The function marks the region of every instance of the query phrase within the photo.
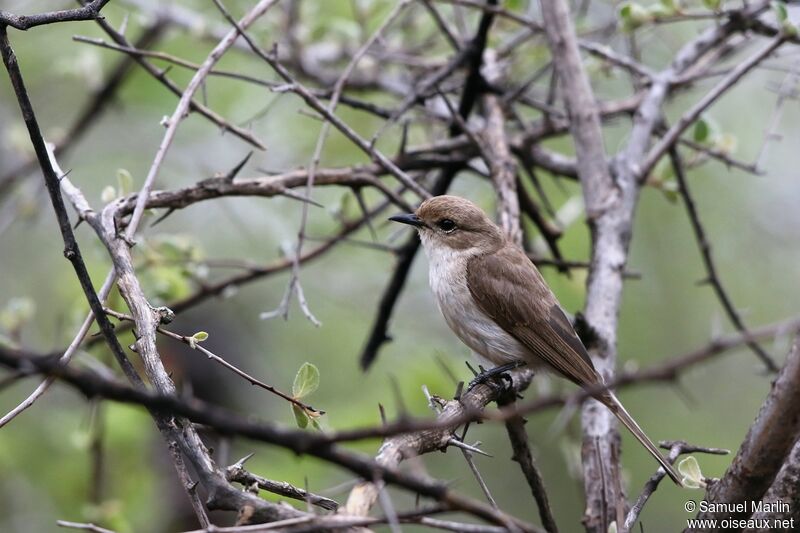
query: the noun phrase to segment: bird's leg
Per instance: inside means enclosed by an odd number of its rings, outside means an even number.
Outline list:
[[[475,376],[468,386],[467,391],[471,390],[477,385],[485,383],[491,386],[497,385],[499,377],[500,386],[504,388],[511,385],[512,379],[508,372],[526,365],[527,363],[521,359],[510,363],[498,366],[488,370],[479,365],[480,373],[476,372],[467,364],[473,372]],[[503,382],[508,382],[507,384]]]

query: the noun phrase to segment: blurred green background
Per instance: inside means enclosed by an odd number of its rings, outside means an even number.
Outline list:
[[[449,398],[456,386],[435,358],[439,358],[463,380],[470,376],[463,362],[471,357],[442,321],[427,287],[427,264],[420,255],[390,325],[393,337],[366,375],[357,366],[378,300],[395,262],[390,253],[346,242],[302,268],[301,279],[309,305],[323,326],[312,326],[293,301],[289,320],[260,321],[258,314],[278,306],[289,276],[275,275],[180,314],[170,329],[187,334],[204,329],[211,335],[204,345],[281,390],[290,390],[295,371],[307,360],[320,368],[321,385],[308,402],[327,411],[322,426],[339,429],[379,423],[379,402],[390,414],[429,415],[421,386]],[[192,527],[191,515],[160,438],[146,412],[129,406],[102,404],[105,483],[100,497],[91,497],[92,421],[100,419],[83,397],[57,385],[36,405],[0,431],[0,531],[53,531],[56,519],[96,522],[121,531],[173,531]],[[799,111],[793,99],[783,108],[777,140],[769,143],[763,176],[755,177],[710,161],[688,175],[723,280],[749,326],[761,325],[795,315],[800,297],[800,184],[796,163]],[[732,330],[709,286],[697,286],[704,271],[683,205],[658,189],[646,188],[641,197],[628,268],[643,277],[626,283],[619,330],[620,366],[645,367],[705,344],[712,336]],[[243,258],[259,264],[281,258],[281,247],[295,242],[302,204],[286,197],[220,199],[181,210],[153,229],[146,220],[136,256],[151,301],[168,301],[193,291],[196,285],[171,258]],[[57,227],[37,172],[26,177],[6,200],[0,214],[0,310],[33,301],[35,310],[21,329],[21,345],[43,352],[65,347],[88,309],[70,266],[63,258]],[[650,385],[622,391],[621,399],[654,440],[681,439],[701,445],[737,449],[771,382],[752,353],[742,348],[690,371],[674,386]],[[130,172],[135,190],[142,184],[164,130],[158,120],[173,112],[177,99],[140,69],[134,69],[111,108],[60,163],[96,208],[107,185],[117,187],[119,168]],[[10,33],[39,120],[49,141],[61,136],[93,89],[120,54],[72,41],[73,34],[105,38],[95,24],[85,21]],[[296,97],[229,80],[210,79],[206,89],[207,104],[233,122],[251,127],[269,149],[254,154],[241,176],[253,176],[309,164],[321,122],[299,112],[304,106]],[[553,427],[557,409],[530,416],[527,429],[562,531],[578,531],[583,507],[579,467],[580,427],[575,415],[565,428]],[[288,404],[251,386],[184,346],[161,337],[161,351],[180,384],[194,394],[261,419],[294,424]],[[709,112],[716,133],[735,139],[735,158],[751,162],[760,149],[785,73],[761,67]],[[250,149],[194,114],[182,125],[157,182],[157,188],[175,188],[231,169]],[[259,475],[308,487],[344,502],[352,475],[316,460],[294,456],[277,448],[238,440],[216,446],[231,462],[254,450],[248,469]],[[494,458],[477,457],[477,463],[500,507],[535,523],[539,518],[501,427],[485,423],[470,430],[469,440],[480,440]],[[302,2],[308,42],[363,42],[350,2]],[[11,88],[4,74],[0,87],[0,175],[24,161],[31,153]],[[674,531],[685,526],[682,501],[703,496],[663,483],[642,516],[646,531]],[[702,23],[642,29],[636,36],[649,65],[663,67],[680,44],[696,34]],[[326,207],[310,209],[309,235],[322,238],[337,231],[336,213],[359,215],[350,190],[318,187],[312,197]],[[453,481],[460,492],[482,497],[459,452],[418,458],[433,476]],[[623,461],[628,494],[635,496],[655,468],[651,458],[623,431]],[[198,63],[203,60],[213,44],[175,27],[156,48]],[[569,312],[582,309],[586,274],[575,270],[570,278],[546,268],[543,273]],[[110,266],[105,252],[85,225],[76,231],[96,285],[100,284]],[[322,166],[362,164],[367,157],[334,131],[323,154]],[[606,72],[590,59],[598,97],[609,100],[630,94],[627,77]],[[451,190],[492,210],[494,195],[486,181],[462,173]],[[560,246],[566,258],[588,258],[588,233],[581,214],[568,228]],[[275,80],[267,64],[234,50],[222,58],[221,67]],[[129,14],[127,34],[134,37],[148,17],[115,1],[102,12],[116,28]],[[548,54],[537,40],[513,67],[509,78],[521,82]],[[558,208],[580,195],[577,184],[544,176],[543,183]],[[31,391],[39,379],[27,378],[0,392],[0,411],[7,412]],[[381,125],[376,118],[342,107],[339,114],[367,138]],[[18,13],[70,6],[64,2],[0,1],[0,7]],[[359,1],[371,29],[382,21],[393,2]],[[280,16],[276,9],[254,31],[266,46],[278,38]],[[597,2],[578,26],[585,27],[616,17],[615,6]],[[675,118],[712,83],[706,81],[669,104],[668,115]],[[607,149],[613,153],[624,143],[629,121],[620,119],[607,129]],[[721,476],[730,457],[699,456],[706,476]],[[407,234],[378,220],[378,242],[399,244]],[[538,376],[527,397],[572,388]],[[414,5],[416,31],[426,35],[434,30],[423,9]],[[224,21],[208,2],[184,3],[216,23]],[[763,344],[781,362],[786,355],[787,338]],[[194,266],[193,274],[215,279],[234,271]],[[441,41],[425,52],[440,61],[448,58],[448,47]],[[400,133],[395,126],[379,145],[391,154]],[[436,138],[436,131],[411,130],[415,144]],[[168,75],[184,87],[191,73],[174,67]],[[373,455],[380,443],[371,440],[352,447]],[[397,491],[396,508],[413,507],[413,499]],[[547,143],[556,150],[571,151],[568,137]],[[230,1],[230,10],[241,15],[251,2]],[[513,26],[501,20],[492,35],[508,35]],[[796,64],[796,53],[770,61]],[[103,348],[90,354],[112,364]],[[512,9],[527,11],[527,2],[509,2]],[[369,242],[370,233],[362,229],[355,238]],[[474,29],[475,15],[467,10],[467,26]],[[623,34],[610,41],[618,46],[628,38]],[[398,104],[369,93],[364,98]]]

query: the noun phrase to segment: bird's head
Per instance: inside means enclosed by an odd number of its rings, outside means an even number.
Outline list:
[[[418,229],[423,245],[427,250],[444,247],[455,250],[474,250],[488,253],[503,244],[503,233],[481,209],[469,200],[457,196],[443,195],[425,200],[414,213],[392,216],[389,220],[414,226]]]

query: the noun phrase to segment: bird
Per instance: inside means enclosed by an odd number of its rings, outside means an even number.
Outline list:
[[[656,460],[666,473],[677,485],[682,486],[681,478],[648,437],[611,390],[605,388],[603,378],[597,371],[585,347],[556,297],[536,267],[519,245],[510,240],[482,209],[469,200],[454,195],[440,195],[424,200],[415,212],[392,216],[388,220],[416,227],[429,264],[429,282],[440,312],[455,335],[475,353],[498,366],[525,364],[534,371],[549,370],[575,383],[607,407]]]

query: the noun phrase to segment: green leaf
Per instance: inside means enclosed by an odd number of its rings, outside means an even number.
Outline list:
[[[709,9],[716,11],[720,8],[721,4],[721,0],[703,0],[703,4]]]
[[[117,198],[117,192],[113,186],[109,185],[104,187],[101,193],[101,201],[104,203],[109,203]]]
[[[719,128],[716,122],[708,115],[702,115],[694,124],[693,133],[692,133],[694,141],[700,143],[709,143],[714,141],[714,139],[718,137],[719,132]]]
[[[786,5],[783,1],[772,1],[771,6],[776,15],[778,22],[783,23],[788,20],[788,14],[787,10]]]
[[[645,7],[633,2],[626,2],[621,5],[619,13],[623,28],[628,31],[632,30],[652,20],[652,18],[649,12]]]
[[[125,169],[121,168],[117,170],[117,175],[119,195],[121,196],[125,196],[133,192],[133,179],[129,171]]]
[[[316,391],[319,385],[320,377],[318,367],[305,361],[298,371],[295,377],[292,388],[294,397],[299,399],[309,395]]]
[[[671,203],[676,203],[679,199],[679,192],[677,182],[673,181],[669,181],[663,182],[661,186],[661,190],[667,200]]]
[[[188,344],[192,349],[196,349],[198,343],[205,341],[209,336],[207,332],[203,331],[200,331],[195,333],[195,334],[188,338]]]
[[[695,122],[693,132],[693,141],[701,143],[707,141],[710,135],[710,127],[706,120],[701,118]]]
[[[309,419],[304,410],[296,405],[292,404],[292,410],[298,427],[305,429],[308,425]]]
[[[681,474],[683,476],[682,481],[687,488],[705,488],[706,484],[698,463],[694,456],[688,456],[680,461],[678,465],[678,470]]]

